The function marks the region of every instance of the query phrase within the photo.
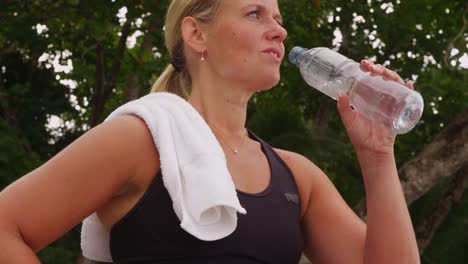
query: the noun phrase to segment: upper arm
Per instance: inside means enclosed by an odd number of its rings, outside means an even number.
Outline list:
[[[37,251],[59,237],[100,207],[116,193],[130,183],[134,175],[138,173],[140,169],[137,165],[148,156],[154,156],[155,149],[149,132],[142,120],[134,116],[122,116],[103,123],[89,131],[82,136],[40,167],[22,177],[0,192],[0,227],[8,227],[13,232],[18,232],[26,243],[33,249]]]
[[[305,252],[314,263],[362,263],[364,254],[365,239],[366,233],[366,225],[352,210],[347,204],[324,172],[309,160],[301,155],[295,153],[284,151],[279,152],[290,168],[294,175],[297,183],[301,198],[302,210],[302,227],[305,244]]]

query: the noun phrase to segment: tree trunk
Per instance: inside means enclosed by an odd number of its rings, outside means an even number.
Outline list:
[[[125,95],[125,102],[127,102],[138,98],[140,94],[140,84],[139,77],[137,73],[133,73],[131,77],[128,80],[126,84],[125,91],[124,89]]]
[[[468,107],[451,122],[448,125],[416,158],[403,165],[399,172],[402,181],[402,185],[405,195],[407,203],[410,204],[419,198],[432,188],[437,183],[441,180],[453,176],[464,166],[468,165]]]
[[[93,127],[99,123],[100,114],[104,108],[102,100],[101,102],[104,87],[105,77],[105,71],[104,52],[101,43],[97,41],[96,46],[96,70],[95,83],[92,91],[91,102],[90,100],[91,108],[91,114],[89,122],[89,126]]]
[[[427,247],[430,243],[435,233],[439,227],[444,221],[452,208],[457,205],[460,201],[463,195],[468,178],[468,164],[461,168],[457,173],[448,186],[444,193],[442,199],[438,203],[433,211],[430,216],[426,218],[422,224],[416,228],[416,233],[420,255],[422,255]]]
[[[413,159],[404,164],[399,170],[402,186],[408,206],[422,196],[441,180],[449,178],[453,176],[464,166],[468,164],[468,108],[450,122],[446,128],[439,133],[429,145],[428,145]],[[365,201],[360,201],[354,209],[359,216],[365,216]]]
[[[144,38],[139,51],[138,58],[138,65],[142,67],[148,62],[145,59],[145,55],[151,54],[154,43],[153,44],[154,39],[153,34],[159,29],[161,24],[160,22],[160,18],[155,17],[153,13],[151,16],[148,29],[144,36]],[[140,82],[138,74],[134,73],[129,79],[124,90],[125,92],[125,100],[128,101],[133,100],[139,97],[141,88],[140,87]]]
[[[126,49],[126,41],[130,33],[131,27],[131,19],[129,18],[122,28],[119,42],[109,74],[106,77],[104,51],[102,45],[98,41],[96,49],[97,54],[96,71],[96,80],[95,85],[91,99],[91,115],[89,123],[90,127],[94,127],[99,123],[105,108],[105,104],[109,98],[115,86],[116,80],[120,70],[123,56]]]
[[[1,69],[0,70],[0,118],[4,118],[5,121],[9,124],[15,123],[16,125],[16,116],[12,110],[9,103],[9,96],[3,83],[4,83],[3,77]]]

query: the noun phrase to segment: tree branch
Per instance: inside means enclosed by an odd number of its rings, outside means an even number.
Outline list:
[[[138,58],[140,63],[146,63],[144,56],[145,53],[150,52],[151,52],[153,47],[154,47],[153,43],[154,39],[153,34],[159,29],[160,25],[160,20],[153,15],[151,15],[151,18],[149,24],[148,30],[144,37],[139,53],[139,57]]]
[[[1,69],[0,67],[0,117],[3,116],[8,123],[10,116],[8,104],[8,95],[5,89],[5,87],[3,81],[3,74]],[[1,63],[0,66],[1,67]]]
[[[140,48],[137,60],[138,66],[142,66],[148,62],[145,59],[145,54],[149,53],[152,51],[154,39],[153,34],[159,29],[160,25],[160,20],[153,15],[151,15],[147,32],[144,36],[143,41]],[[126,85],[125,90],[125,100],[128,101],[138,98],[140,90],[139,77],[135,71],[129,79]]]
[[[449,62],[450,55],[451,51],[454,47],[454,43],[460,38],[462,37],[465,31],[467,26],[467,22],[466,18],[468,11],[468,3],[465,3],[465,7],[464,12],[462,17],[463,23],[463,25],[461,29],[455,37],[448,43],[443,60],[446,67],[450,68],[454,68]]]
[[[96,48],[96,78],[91,99],[91,110],[92,108],[89,124],[91,128],[98,124],[99,120],[102,110],[102,96],[104,88],[105,76],[104,52],[101,43],[97,41]]]
[[[420,254],[421,256],[425,250],[430,244],[434,235],[440,226],[445,220],[452,208],[458,204],[462,197],[465,189],[465,187],[468,182],[468,162],[463,168],[458,171],[444,192],[442,199],[438,202],[430,216],[426,218],[424,222],[416,229],[417,240]]]
[[[122,59],[126,48],[126,41],[130,33],[131,25],[130,19],[129,18],[122,28],[121,35],[112,66],[107,82],[105,76],[105,72],[104,53],[103,48],[100,42],[98,42],[97,47],[96,83],[94,92],[92,98],[92,106],[93,110],[91,115],[90,126],[93,127],[98,124],[99,120],[103,113],[104,109],[104,105],[107,100],[112,92],[118,75],[120,71]]]
[[[104,51],[100,42],[98,42],[96,46],[96,82],[93,95],[97,96],[101,95],[104,88],[105,78],[105,68],[104,55]]]
[[[119,42],[114,59],[110,73],[108,82],[106,82],[104,94],[110,94],[115,85],[116,80],[120,70],[123,56],[126,49],[126,42],[131,30],[131,24],[130,19],[127,19],[127,20],[123,26],[121,32],[121,36]]]

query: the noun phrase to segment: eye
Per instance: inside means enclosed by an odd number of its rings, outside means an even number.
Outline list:
[[[255,10],[250,12],[246,15],[252,18],[258,19],[259,17],[259,10]]]

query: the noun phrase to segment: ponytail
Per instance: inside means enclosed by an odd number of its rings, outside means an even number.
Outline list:
[[[187,70],[183,69],[182,71],[176,71],[172,64],[169,64],[153,85],[150,92],[168,92],[176,94],[183,98],[187,100],[191,92],[191,79],[189,74]]]

